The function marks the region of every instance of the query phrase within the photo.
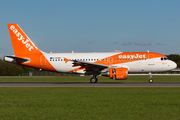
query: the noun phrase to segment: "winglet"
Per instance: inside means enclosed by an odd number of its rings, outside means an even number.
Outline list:
[[[65,61],[66,64],[69,60],[70,62],[70,60],[64,57]]]

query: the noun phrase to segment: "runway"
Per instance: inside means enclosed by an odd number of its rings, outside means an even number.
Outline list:
[[[180,83],[0,83],[0,87],[180,87]]]

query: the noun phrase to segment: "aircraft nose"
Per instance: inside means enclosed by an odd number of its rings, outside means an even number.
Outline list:
[[[177,66],[178,65],[174,62],[172,60],[170,64],[171,69],[175,69]]]

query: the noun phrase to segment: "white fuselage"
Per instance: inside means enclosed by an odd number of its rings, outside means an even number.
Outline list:
[[[127,59],[126,61],[122,59],[116,59],[112,58],[112,60],[108,59],[107,61],[103,61],[101,60],[105,58],[108,56],[112,56],[121,53],[43,53],[46,58],[51,64],[58,72],[68,72],[73,70],[79,68],[79,66],[74,67],[72,66],[73,62],[71,61],[70,61],[66,63],[65,62],[64,58],[67,58],[71,60],[78,60],[87,62],[91,62],[93,63],[97,61],[102,61],[102,62],[104,65],[108,65],[110,67],[119,68],[123,67],[128,68],[128,72],[158,72],[171,70],[175,68],[176,68],[176,63],[173,62],[173,61],[166,59],[168,60],[162,60],[162,57],[160,57],[149,59],[143,59],[134,61],[134,59]],[[79,73],[85,73],[85,71],[83,70],[80,70],[75,72]]]

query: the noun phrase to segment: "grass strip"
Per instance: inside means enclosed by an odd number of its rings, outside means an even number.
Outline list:
[[[165,120],[173,119],[174,120],[180,120],[180,88],[0,88],[0,119],[12,119],[16,120],[22,119],[27,120],[42,119],[57,120],[62,119],[66,120],[69,119],[73,120],[77,119],[84,120],[84,119],[89,120],[95,119],[116,120],[122,119],[131,120],[136,119],[150,120],[154,119]]]

